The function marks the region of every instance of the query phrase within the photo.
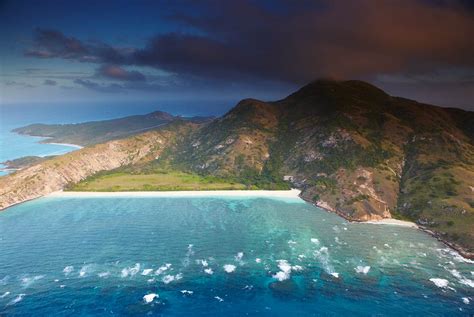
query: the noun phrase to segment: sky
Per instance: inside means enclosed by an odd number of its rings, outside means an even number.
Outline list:
[[[474,110],[474,1],[414,0],[364,0],[350,1],[334,0],[292,1],[288,0],[236,1],[122,1],[0,0],[0,101],[4,104],[60,103],[125,102],[179,102],[219,104],[228,109],[241,99],[251,97],[266,100],[279,100],[304,84],[319,78],[367,80],[391,94],[437,105]]]

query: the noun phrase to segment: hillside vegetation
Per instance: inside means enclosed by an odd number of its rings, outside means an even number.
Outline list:
[[[182,189],[188,179],[197,189],[208,189],[204,184],[211,178],[216,184],[250,188],[283,189],[291,186],[301,188],[303,198],[351,220],[363,221],[394,217],[412,220],[432,231],[441,239],[448,242],[467,256],[473,256],[474,249],[474,113],[455,109],[442,108],[388,95],[383,91],[365,82],[319,80],[309,84],[282,100],[274,102],[265,102],[252,99],[243,100],[224,116],[211,122],[190,123],[182,121],[160,127],[154,133],[167,133],[166,141],[159,145],[160,151],[134,160],[126,160],[102,170],[112,170],[93,176],[96,171],[88,174],[89,178],[71,179],[68,184],[76,184],[72,188],[91,190],[124,190],[134,188],[160,190],[174,187]],[[55,158],[31,167],[57,163],[61,165],[61,158]],[[91,149],[87,148],[68,155],[72,159]],[[5,178],[18,179],[21,171]],[[132,148],[136,142],[130,138],[125,140]],[[146,133],[133,138],[145,138],[152,143]]]

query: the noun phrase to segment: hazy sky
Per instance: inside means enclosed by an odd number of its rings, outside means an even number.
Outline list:
[[[420,0],[404,1],[375,0],[343,1],[333,0],[311,1],[83,1],[44,1],[0,0],[0,96],[3,103],[102,101],[117,102],[129,101],[198,100],[235,100],[252,97],[270,100],[284,97],[298,87],[316,78],[363,79],[373,83],[393,94],[431,103],[474,110],[474,7],[467,1]]]

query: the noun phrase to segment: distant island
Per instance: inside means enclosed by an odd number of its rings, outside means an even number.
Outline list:
[[[380,89],[362,81],[316,80],[282,100],[274,102],[244,99],[221,118],[180,118],[161,112],[110,120],[68,125],[35,124],[13,130],[21,134],[49,137],[47,142],[70,143],[86,146],[80,150],[60,156],[41,159],[29,158],[19,162],[21,170],[0,178],[0,209],[61,190],[84,191],[162,191],[167,190],[300,189],[302,198],[352,221],[368,221],[392,218],[412,221],[468,257],[474,258],[474,113],[457,109],[442,108],[388,95]]]

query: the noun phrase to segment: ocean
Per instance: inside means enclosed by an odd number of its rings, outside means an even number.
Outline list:
[[[474,312],[474,265],[428,235],[413,228],[347,222],[297,198],[285,199],[218,197],[147,198],[125,197],[92,198],[46,197],[15,206],[0,214],[0,316],[305,316],[472,316]]]

